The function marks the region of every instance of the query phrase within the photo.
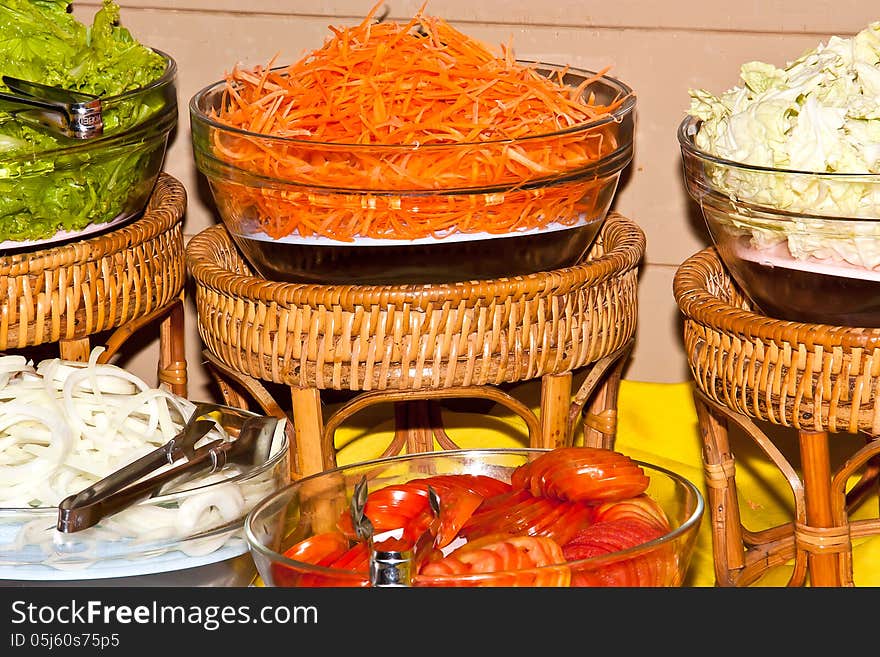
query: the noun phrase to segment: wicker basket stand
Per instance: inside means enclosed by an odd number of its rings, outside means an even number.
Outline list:
[[[584,440],[591,444],[607,444],[615,433],[617,388],[625,355],[631,347],[637,316],[637,266],[645,250],[645,236],[635,222],[611,213],[587,259],[575,267],[529,275],[456,284],[373,286],[327,285],[273,282],[253,275],[222,225],[212,226],[190,239],[186,249],[187,268],[195,280],[198,327],[207,359],[228,404],[246,405],[255,400],[267,414],[285,413],[263,384],[267,382],[289,386],[293,432],[291,461],[294,478],[335,467],[334,432],[349,417],[370,404],[394,402],[398,429],[385,454],[457,447],[438,423],[437,399],[457,397],[487,398],[512,410],[525,420],[532,446],[552,446],[569,442],[578,413],[583,413]],[[539,415],[497,386],[541,378],[541,406]],[[354,398],[325,419],[319,393],[329,389],[355,391]],[[572,372],[590,365],[590,371],[579,390],[572,396]]]
[[[853,586],[852,540],[880,532],[880,519],[852,519],[852,511],[877,484],[880,425],[880,330],[789,322],[756,314],[732,281],[714,248],[705,249],[685,260],[674,277],[674,294],[684,319],[684,346],[693,376],[712,526],[716,582],[721,586],[751,585],[773,566],[794,563],[789,586]],[[739,426],[781,472],[793,492],[794,518],[782,525],[751,532],[742,524],[736,486],[736,467],[728,436],[729,421]],[[755,420],[797,431],[800,465],[796,468]],[[829,442],[835,434],[865,434],[865,443],[832,472]]]
[[[71,360],[87,361],[97,334],[107,336],[100,362],[107,362],[134,333],[147,326],[159,324],[160,352],[157,375],[159,384],[185,397],[187,381],[184,341],[183,289],[186,278],[182,225],[186,199],[185,187],[172,176],[161,173],[148,206],[141,217],[117,229],[89,238],[49,248],[0,255],[0,338],[0,350],[22,350],[44,344],[58,343],[60,357]]]

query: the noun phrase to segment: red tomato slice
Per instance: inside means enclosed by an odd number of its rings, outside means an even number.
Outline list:
[[[675,556],[671,545],[665,544],[638,556],[592,569],[581,568],[576,564],[572,565],[572,586],[648,587],[670,585],[675,571]],[[569,561],[591,558],[638,546],[661,536],[666,533],[654,524],[637,518],[626,518],[598,522],[578,532],[570,541],[563,545],[563,553]]]
[[[511,484],[487,475],[462,473],[460,474],[434,475],[421,479],[410,480],[410,483],[417,482],[427,482],[436,488],[445,484],[456,487],[465,488],[485,498],[489,498],[511,490]]]
[[[529,490],[534,496],[546,496],[570,501],[591,502],[613,501],[633,497],[645,492],[649,483],[649,478],[638,464],[627,456],[609,449],[588,447],[567,447],[554,449],[519,467],[512,473],[511,482],[513,488]]]
[[[530,535],[546,535],[552,530],[556,523],[569,514],[574,506],[580,506],[589,508],[579,503],[560,501],[562,500],[554,500],[554,508],[548,513],[543,514],[536,522],[527,527],[526,533]]]
[[[550,538],[556,541],[561,545],[567,543],[577,532],[593,523],[595,511],[594,506],[578,502],[576,503],[570,503],[565,513],[549,526],[542,529],[541,534]]]
[[[349,570],[364,574],[369,574],[369,567],[370,551],[367,542],[357,542],[343,554],[328,566],[335,569]]]
[[[486,511],[482,505],[461,528],[460,534],[470,540],[490,534],[498,533],[512,535],[533,535],[538,533],[535,528],[547,523],[566,503],[560,500],[533,496],[525,490],[515,494],[505,495],[504,500],[492,505]]]
[[[397,529],[403,529],[403,538],[412,543],[425,531],[434,517],[429,498],[429,487],[434,489],[440,500],[440,519],[436,547],[443,547],[454,539],[462,526],[483,501],[483,496],[464,485],[473,481],[447,478],[434,480],[430,478],[414,480],[406,483],[391,485],[369,492],[363,512],[373,525],[374,534]],[[346,509],[337,521],[341,531],[353,539],[355,535],[350,514]]]
[[[340,532],[336,531],[319,533],[298,542],[283,552],[285,557],[295,560],[316,565],[327,566],[346,552],[349,548],[349,539]]]
[[[669,519],[660,504],[646,494],[642,494],[633,498],[602,504],[596,508],[596,522],[629,518],[642,520],[657,527],[665,533],[670,529]]]
[[[349,538],[340,532],[325,532],[316,534],[293,545],[284,552],[285,556],[304,563],[334,568],[336,563],[355,548],[349,548]],[[361,575],[350,575],[342,574],[337,578],[302,570],[276,563],[271,568],[273,584],[279,587],[315,587],[338,586],[368,586],[369,579]]]
[[[480,495],[465,489],[457,491],[449,490],[440,494],[440,529],[435,545],[439,548],[445,547],[457,537],[462,527],[481,504],[484,498]]]
[[[364,509],[364,513],[373,526],[374,534],[407,527],[418,516],[429,509],[429,502],[427,488],[407,483],[386,486],[369,492]],[[345,534],[354,540],[355,534],[350,512],[347,508],[341,514],[336,525]]]
[[[559,544],[545,537],[523,536],[511,536],[500,538],[493,536],[483,540],[470,542],[455,550],[444,558],[424,564],[414,581],[415,586],[566,586],[570,584],[571,574]]]
[[[504,510],[517,503],[533,499],[533,496],[528,491],[521,489],[516,489],[489,498],[485,498],[475,513],[482,516],[487,516],[494,511]]]

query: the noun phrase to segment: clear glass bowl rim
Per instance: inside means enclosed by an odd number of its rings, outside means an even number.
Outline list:
[[[189,104],[189,110],[191,118],[211,128],[248,138],[264,140],[270,143],[278,143],[312,148],[353,150],[359,151],[385,149],[394,150],[417,150],[421,152],[431,152],[443,149],[465,148],[510,143],[520,143],[569,135],[582,131],[587,132],[612,122],[621,123],[628,114],[632,113],[636,104],[636,97],[631,87],[618,79],[607,75],[601,75],[596,79],[625,97],[625,101],[608,116],[590,122],[577,124],[557,131],[532,135],[516,139],[502,139],[482,141],[424,145],[402,144],[354,144],[339,142],[326,142],[252,132],[221,123],[208,116],[201,107],[205,97],[226,85],[226,80],[218,80],[202,88],[191,97]],[[550,71],[581,76],[587,78],[597,76],[597,72],[570,66],[547,63],[529,60],[515,60],[520,64]],[[279,70],[287,67],[282,65],[271,70]]]
[[[81,153],[107,149],[120,142],[124,143],[130,140],[140,140],[143,133],[156,133],[169,132],[173,129],[177,116],[176,104],[168,104],[162,111],[146,120],[135,124],[124,131],[114,132],[88,140],[71,140],[60,147],[41,151],[24,153],[10,157],[0,157],[0,163],[41,161],[55,157],[64,157]],[[163,75],[144,86],[115,95],[101,98],[102,104],[110,104],[125,101],[167,85],[175,84],[178,68],[175,59],[161,50],[150,48],[166,60],[166,69]],[[112,158],[120,157],[118,153],[112,151],[107,155]],[[34,173],[42,176],[47,173],[45,169],[40,169]],[[166,117],[172,121],[162,121],[159,117]]]
[[[699,159],[724,167],[762,174],[779,174],[814,177],[838,181],[853,180],[853,182],[875,182],[880,184],[880,173],[856,172],[825,172],[779,168],[774,168],[734,161],[708,153],[695,145],[694,138],[703,120],[688,114],[680,123],[677,132],[678,141],[683,152]]]
[[[84,540],[93,541],[98,545],[112,545],[117,551],[112,555],[112,559],[139,559],[154,552],[172,550],[194,541],[207,540],[240,531],[244,523],[246,513],[234,519],[178,536],[163,536],[146,539],[134,539],[122,537],[110,541],[88,537]],[[287,434],[283,433],[276,452],[266,462],[255,468],[222,480],[142,500],[133,506],[163,506],[174,503],[181,503],[194,494],[208,492],[221,485],[246,483],[284,466],[283,461],[288,455],[289,446]],[[58,507],[2,507],[0,511],[0,523],[25,525],[38,520],[47,522],[58,517]],[[42,561],[21,560],[18,564],[10,563],[10,552],[4,555],[4,567],[44,565]],[[70,571],[72,580],[79,571],[75,569]],[[70,534],[74,541],[78,534]],[[81,563],[74,559],[73,564]]]
[[[477,449],[444,450],[440,452],[409,454],[387,457],[341,466],[305,477],[280,488],[256,504],[244,520],[244,531],[246,540],[251,549],[270,560],[306,573],[333,577],[352,576],[354,572],[311,564],[291,559],[270,549],[259,540],[250,527],[263,511],[308,482],[323,476],[328,476],[355,469],[364,469],[415,460],[424,460],[430,458],[448,458],[465,457],[478,460],[481,456],[495,456],[540,454],[551,450],[545,448],[483,448]],[[704,497],[695,484],[683,476],[661,466],[633,459],[637,464],[665,475],[686,490],[695,502],[693,511],[678,527],[660,537],[636,546],[604,555],[546,566],[524,569],[525,572],[539,573],[546,570],[554,570],[564,565],[575,569],[587,567],[592,569],[608,563],[615,563],[648,552],[661,545],[674,542],[688,533],[697,530],[695,526],[701,522],[705,507]],[[498,571],[481,575],[482,579],[524,571]],[[432,576],[431,580],[441,582],[445,576]]]

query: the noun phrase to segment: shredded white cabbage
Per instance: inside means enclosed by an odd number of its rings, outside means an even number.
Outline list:
[[[756,204],[804,216],[803,221],[753,219],[750,212],[732,212],[728,222],[751,232],[756,249],[786,240],[793,258],[828,259],[870,269],[880,268],[880,20],[869,25],[851,38],[835,36],[781,68],[757,60],[741,65],[740,84],[717,96],[703,89],[690,89],[690,115],[702,120],[693,142],[703,151],[734,162],[766,168],[758,169],[707,166],[707,173],[715,186],[736,202]],[[814,175],[786,173],[780,170],[810,172]]]

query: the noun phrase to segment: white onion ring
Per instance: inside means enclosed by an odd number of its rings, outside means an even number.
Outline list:
[[[96,362],[103,348],[97,346],[86,363],[47,358],[36,366],[22,358],[0,356],[0,508],[55,507],[66,496],[81,490],[174,436],[196,409],[194,403],[163,388],[153,388],[134,375],[114,365]],[[76,537],[86,548],[73,554],[66,548],[70,540],[60,541],[52,518],[20,525],[14,546],[46,555],[41,563],[58,568],[88,567],[93,548],[106,541],[131,541],[151,545],[143,556],[154,556],[165,550],[178,549],[187,554],[205,554],[224,546],[237,530],[197,540],[185,540],[189,536],[240,519],[246,510],[275,486],[272,472],[251,481],[217,484],[239,472],[231,465],[219,472],[198,474],[178,486],[186,486],[186,492],[162,491],[160,496],[142,502],[109,517]],[[208,433],[199,444],[226,434],[219,428]],[[210,483],[216,484],[210,491],[201,488]]]

